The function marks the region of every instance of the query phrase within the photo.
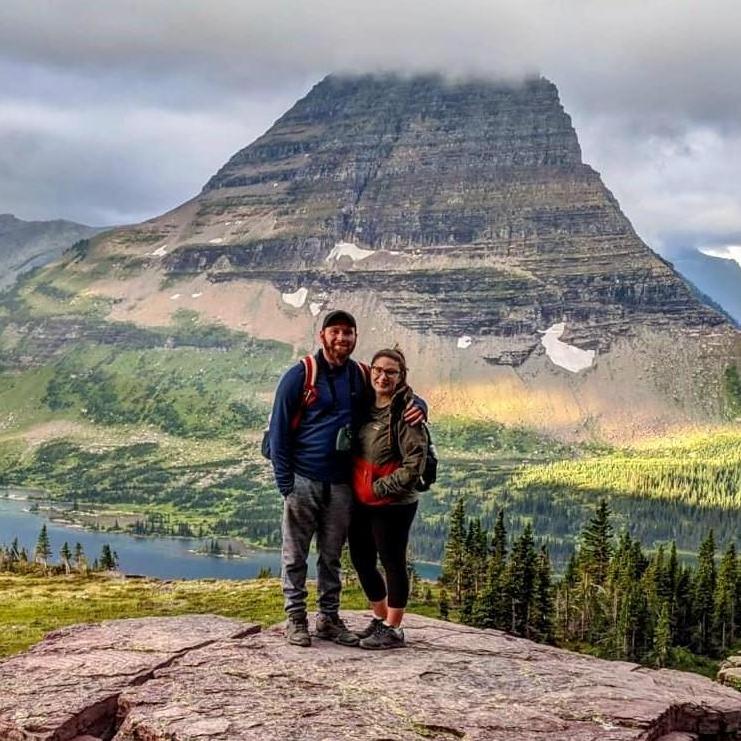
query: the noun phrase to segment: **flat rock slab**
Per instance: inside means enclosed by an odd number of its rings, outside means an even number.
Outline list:
[[[240,739],[311,741],[334,739],[392,740],[451,739],[514,741],[612,741],[709,738],[734,738],[741,727],[741,694],[697,675],[667,670],[655,671],[624,662],[610,662],[518,639],[496,631],[484,631],[431,619],[408,615],[406,630],[409,647],[401,651],[372,652],[316,641],[310,650],[285,645],[281,627],[242,639],[222,641],[183,655],[143,684],[126,689],[119,697],[119,727],[114,741],[194,740],[233,741]],[[351,628],[364,626],[368,616],[347,614]]]
[[[115,728],[119,694],[127,687],[147,680],[157,668],[165,666],[188,651],[202,648],[217,641],[246,635],[259,631],[259,626],[212,615],[190,615],[178,617],[114,620],[92,625],[79,625],[53,632],[29,651],[0,663],[0,741],[14,741],[26,739],[64,741],[86,736],[110,738]]]

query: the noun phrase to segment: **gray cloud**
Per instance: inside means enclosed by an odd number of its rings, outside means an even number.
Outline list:
[[[250,142],[314,82],[330,71],[439,70],[453,75],[519,76],[538,70],[555,82],[579,132],[586,160],[602,173],[638,230],[651,245],[669,252],[677,238],[717,243],[741,231],[741,187],[734,173],[741,169],[741,88],[738,84],[741,8],[729,0],[628,0],[620,3],[585,0],[458,1],[440,4],[410,0],[345,1],[215,0],[116,0],[102,4],[79,0],[5,0],[0,7],[0,211],[11,210],[22,216],[64,216],[90,222],[136,220],[155,214],[193,195],[231,153]]]

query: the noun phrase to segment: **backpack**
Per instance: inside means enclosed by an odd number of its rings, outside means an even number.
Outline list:
[[[291,421],[290,427],[293,432],[299,427],[305,410],[314,404],[318,397],[316,385],[317,381],[318,365],[315,356],[307,355],[300,361],[304,369],[304,384],[299,407]],[[261,445],[261,453],[266,459],[271,459],[269,435],[269,427],[264,430]],[[370,368],[366,363],[350,360],[358,366],[367,388],[370,384]]]
[[[428,491],[437,480],[438,456],[435,444],[432,439],[429,427],[426,422],[421,422],[427,439],[427,453],[423,470],[419,480],[413,489],[420,492]],[[401,452],[398,437],[393,440],[399,459],[401,457]],[[392,418],[392,429],[398,424],[399,418]],[[402,409],[399,414],[403,413]]]
[[[419,481],[414,488],[421,492],[429,490],[437,480],[438,458],[436,447],[432,439],[429,427],[426,423],[422,423],[427,439],[427,454],[423,471]]]

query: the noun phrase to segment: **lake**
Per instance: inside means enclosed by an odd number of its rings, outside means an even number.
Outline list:
[[[2,497],[3,490],[0,494],[0,544],[9,545],[15,536],[32,555],[42,524],[46,523],[54,561],[59,562],[59,551],[66,540],[73,551],[76,542],[80,542],[90,563],[98,557],[104,544],[109,544],[118,555],[120,571],[131,574],[138,574],[164,579],[246,579],[255,578],[262,569],[269,568],[275,576],[280,573],[280,553],[273,550],[253,550],[238,559],[199,554],[191,552],[203,546],[203,539],[163,537],[143,537],[114,532],[91,531],[51,521],[44,512],[28,512],[29,500]],[[423,579],[437,579],[440,567],[435,564],[418,563],[415,568]],[[311,555],[308,576],[315,577],[315,557]],[[12,497],[24,496],[24,492],[10,489],[6,491]]]

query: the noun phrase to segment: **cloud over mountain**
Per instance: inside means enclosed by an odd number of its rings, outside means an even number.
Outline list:
[[[600,170],[641,233],[670,251],[678,230],[699,244],[724,242],[741,232],[741,186],[727,175],[741,167],[741,91],[737,84],[741,8],[726,0],[699,5],[689,0],[659,0],[643,4],[528,1],[515,3],[468,0],[435,6],[417,1],[363,3],[332,0],[312,3],[221,0],[207,6],[195,0],[122,0],[105,3],[6,0],[0,8],[0,170],[2,208],[30,217],[66,216],[89,222],[134,220],[155,214],[192,195],[231,153],[261,133],[275,117],[328,71],[441,70],[451,75],[518,76],[539,72],[556,82],[581,138],[586,160]]]

